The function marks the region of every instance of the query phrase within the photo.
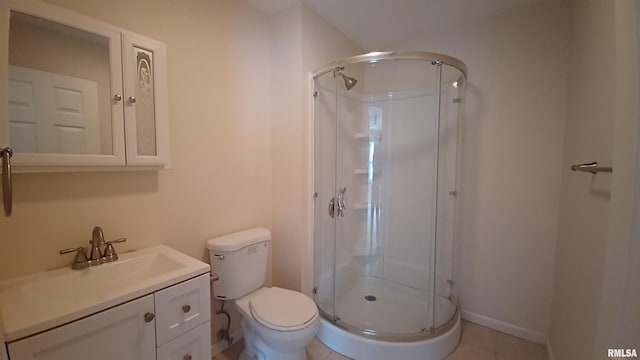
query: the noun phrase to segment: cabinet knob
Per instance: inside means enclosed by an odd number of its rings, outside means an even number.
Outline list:
[[[192,360],[192,355],[190,354],[186,354],[183,356],[183,360]]]
[[[182,307],[182,311],[185,313],[187,313],[191,310],[191,306],[187,304],[184,304]]]
[[[128,100],[130,104],[131,102],[132,104],[136,102],[136,98],[134,96],[130,96]]]
[[[146,313],[144,316],[145,323],[146,322],[150,322],[154,320],[155,316],[153,313]]]
[[[114,100],[118,102],[122,100],[122,96],[119,94],[115,94],[113,98]]]

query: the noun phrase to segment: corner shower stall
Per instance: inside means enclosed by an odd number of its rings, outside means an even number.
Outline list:
[[[383,52],[356,56],[330,64],[314,73],[314,109],[313,114],[314,130],[314,299],[322,315],[319,339],[335,350],[355,359],[441,359],[456,347],[460,334],[460,321],[454,277],[454,261],[456,230],[456,208],[459,141],[466,70],[464,63],[452,57],[428,52]]]

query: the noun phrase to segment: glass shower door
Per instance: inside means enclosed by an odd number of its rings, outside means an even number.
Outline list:
[[[365,246],[366,237],[366,218],[362,217],[365,206],[366,180],[369,176],[369,167],[366,160],[366,154],[362,153],[360,139],[355,138],[355,133],[366,132],[361,128],[362,116],[362,106],[361,99],[363,79],[359,76],[358,65],[334,71],[336,82],[336,115],[337,121],[336,144],[336,197],[338,210],[335,217],[336,235],[336,255],[335,300],[336,318],[341,324],[361,329],[370,329],[372,317],[360,315],[362,310],[369,311],[361,306],[366,292],[362,280],[365,275],[365,265],[361,266],[357,264],[358,251],[357,246]],[[347,89],[348,79],[357,79],[355,86]],[[369,260],[362,258],[365,262]]]
[[[437,62],[408,59],[358,63],[336,68],[314,79],[314,299],[324,316],[343,328],[356,333],[390,339],[424,338],[448,323],[456,311],[452,272],[456,160],[458,104],[462,93],[453,83],[463,75]]]
[[[336,245],[336,224],[334,219],[330,214],[329,201],[336,195],[336,133],[337,129],[336,114],[336,84],[332,74],[328,73],[314,80],[314,210],[314,286],[313,291],[314,299],[320,310],[331,318],[335,317],[335,267]]]
[[[428,333],[434,330],[435,307],[434,303],[437,209],[440,78],[440,66],[422,61],[405,60],[355,64],[347,66],[336,75],[336,173],[336,197],[345,202],[346,208],[342,215],[335,218],[335,282],[334,305],[335,317],[343,326],[356,329],[365,334],[388,336],[408,336]],[[340,73],[359,80],[355,87],[347,89]]]

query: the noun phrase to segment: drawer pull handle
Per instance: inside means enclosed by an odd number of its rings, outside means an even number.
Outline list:
[[[144,316],[145,323],[146,322],[150,322],[154,320],[155,319],[155,315],[152,313],[146,313]]]
[[[183,356],[183,360],[192,360],[192,355],[190,354],[186,354]]]
[[[191,310],[191,306],[187,304],[186,304],[182,306],[182,310],[184,313],[188,313]]]

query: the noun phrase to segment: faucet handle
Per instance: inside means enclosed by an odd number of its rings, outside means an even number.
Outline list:
[[[106,244],[103,255],[104,262],[110,262],[118,260],[118,256],[113,245],[111,244],[115,243],[119,243],[126,242],[127,238],[121,238],[109,241],[108,241],[104,244]]]
[[[117,243],[122,243],[127,241],[127,238],[119,238],[114,240],[108,241],[106,242],[107,246],[108,244]]]
[[[73,248],[63,249],[59,251],[60,255],[76,252],[76,256],[75,257],[72,265],[72,269],[83,269],[89,266],[88,258],[86,252],[86,248],[82,247]]]

